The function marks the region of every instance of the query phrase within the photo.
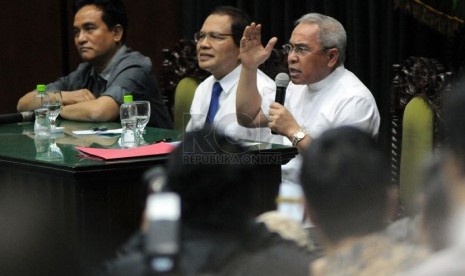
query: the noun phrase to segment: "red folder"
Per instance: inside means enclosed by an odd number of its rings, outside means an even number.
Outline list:
[[[98,157],[107,160],[140,157],[167,154],[174,150],[176,146],[169,143],[161,142],[154,144],[134,148],[124,149],[110,149],[96,148],[82,147],[78,146],[75,148],[84,153],[89,155]]]

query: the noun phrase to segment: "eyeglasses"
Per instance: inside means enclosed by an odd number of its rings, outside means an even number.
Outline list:
[[[213,41],[220,41],[225,40],[227,36],[233,36],[233,34],[227,34],[215,32],[197,32],[194,34],[194,38],[195,42],[198,42],[206,38],[207,37]]]
[[[315,52],[320,51],[318,50],[313,51],[308,48],[308,47],[300,45],[295,45],[288,43],[289,44],[285,44],[282,46],[284,54],[288,54],[294,51],[297,55],[302,56],[306,55],[306,54],[311,52]],[[325,51],[332,48],[333,47],[325,47],[321,49],[320,50],[321,51]]]

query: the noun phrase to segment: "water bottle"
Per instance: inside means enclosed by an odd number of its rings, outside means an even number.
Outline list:
[[[137,133],[137,109],[134,103],[133,104],[133,99],[132,95],[124,95],[124,103],[120,107],[120,118],[122,127],[121,142],[121,147],[126,148],[131,148],[139,146],[139,137]]]
[[[34,99],[34,104],[35,108],[34,113],[35,114],[34,131],[35,135],[42,136],[49,136],[51,132],[51,126],[50,121],[48,115],[49,111],[47,106],[49,102],[49,98],[46,92],[46,86],[42,84],[38,84],[36,88],[36,95]]]

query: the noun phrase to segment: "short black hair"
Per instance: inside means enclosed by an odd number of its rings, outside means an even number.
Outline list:
[[[346,237],[357,235],[358,236],[381,230],[386,222],[387,201],[390,184],[390,175],[388,159],[379,148],[374,139],[367,133],[357,128],[348,126],[342,126],[327,131],[313,141],[303,154],[303,162],[301,172],[301,181],[308,206],[316,215],[316,222],[331,242],[337,242]]]
[[[217,132],[212,128],[207,127],[203,129],[185,134],[183,141],[172,154],[167,167],[165,189],[179,194],[181,201],[181,216],[183,225],[205,230],[228,232],[240,232],[251,219],[253,204],[253,194],[251,190],[254,183],[254,166],[242,164],[238,161],[246,153],[246,149],[232,139]]]
[[[251,20],[249,16],[243,11],[237,8],[230,6],[219,6],[214,9],[210,14],[226,15],[232,17],[231,31],[233,35],[233,39],[235,44],[239,47],[241,38],[242,38],[245,27],[251,24]]]
[[[119,0],[76,0],[73,7],[73,11],[74,15],[83,7],[89,5],[94,5],[103,11],[102,20],[107,26],[111,31],[115,26],[119,24],[123,27],[122,44],[126,43],[127,32],[128,26],[128,21],[126,9],[123,3]]]

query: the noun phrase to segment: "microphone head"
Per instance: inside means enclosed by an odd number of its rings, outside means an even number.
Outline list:
[[[26,112],[21,112],[22,118],[23,116],[23,121],[25,122],[29,122],[34,121],[35,117],[35,116],[34,112],[30,111],[24,111]]]
[[[282,72],[282,73],[277,74],[277,76],[275,78],[275,82],[277,87],[287,87],[290,81],[288,74]]]

